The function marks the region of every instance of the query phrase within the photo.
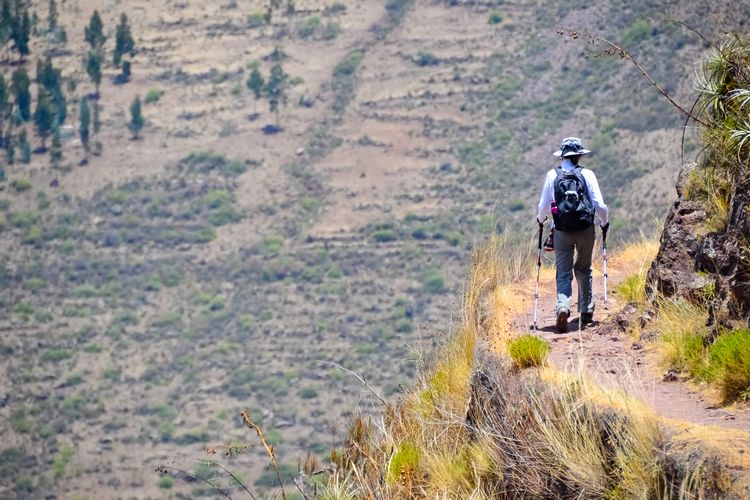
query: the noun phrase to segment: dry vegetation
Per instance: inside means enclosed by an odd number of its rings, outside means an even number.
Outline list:
[[[324,498],[432,498],[436,497],[485,498],[526,496],[541,497],[563,497],[630,498],[741,497],[746,493],[734,473],[735,459],[724,454],[710,442],[693,438],[690,431],[658,419],[648,407],[620,392],[595,387],[580,374],[534,368],[520,371],[513,367],[510,356],[490,347],[496,337],[488,334],[492,324],[509,322],[505,308],[496,306],[498,296],[508,296],[505,289],[514,285],[501,277],[507,271],[498,255],[508,255],[507,248],[498,253],[496,240],[476,252],[464,297],[463,318],[456,335],[435,355],[435,361],[423,371],[415,387],[386,408],[383,420],[356,419],[343,448],[334,453],[335,472],[330,475]]]
[[[246,406],[276,451],[283,481],[308,452],[321,458],[345,439],[337,429],[359,409],[369,412],[379,404],[355,379],[329,362],[363,374],[379,394],[395,399],[416,376],[424,354],[443,342],[455,309],[450,299],[478,234],[528,230],[539,180],[560,137],[575,129],[598,154],[595,167],[617,217],[613,231],[625,236],[666,206],[678,153],[679,124],[622,64],[609,58],[580,58],[580,46],[556,39],[556,23],[592,26],[638,50],[677,97],[691,94],[683,79],[703,46],[689,31],[640,19],[661,9],[617,0],[573,6],[552,0],[514,3],[431,1],[296,1],[296,11],[278,10],[267,22],[265,1],[118,1],[67,0],[57,5],[67,41],[34,33],[26,66],[33,79],[36,57],[49,56],[63,78],[69,117],[61,132],[62,160],[34,152],[29,162],[6,166],[0,199],[0,436],[0,496],[137,497],[210,494],[209,484],[155,477],[153,467],[168,458],[193,475],[206,475],[205,445],[216,442],[249,440],[238,414]],[[471,393],[477,342],[502,352],[513,335],[507,318],[520,310],[519,288],[494,286],[487,276],[507,284],[526,274],[531,242],[520,252],[505,252],[501,263],[478,256],[462,331],[450,341],[442,365],[419,382],[390,417],[394,449],[382,447],[379,457],[400,456],[380,471],[389,491],[467,491],[482,486],[494,463],[477,444],[457,457],[447,445],[468,435],[463,419]],[[100,11],[108,41],[99,102],[102,126],[87,164],[78,133],[80,100],[95,92],[81,61],[89,49],[82,36],[94,8]],[[277,121],[265,96],[257,100],[246,84],[256,66],[266,79],[278,57],[288,77],[287,103],[278,110],[282,133],[266,134],[262,128]],[[264,494],[276,488],[263,453],[231,453],[226,466],[254,491]],[[130,81],[122,83],[110,62],[115,23],[126,8],[136,45]],[[700,2],[686,2],[672,14],[711,32],[720,29],[737,2],[719,2],[708,19]],[[358,482],[345,465],[330,483],[341,492],[359,491],[379,474],[368,469],[366,482]],[[145,123],[137,141],[128,126],[130,104],[140,95]],[[528,386],[570,401],[550,383],[532,379]],[[49,2],[31,1],[43,27]],[[0,66],[7,79],[20,63],[6,59]],[[540,410],[533,399],[521,399],[530,415]],[[27,125],[30,143],[40,144],[40,137]],[[425,484],[425,466],[438,482]],[[477,418],[497,418],[478,408]]]

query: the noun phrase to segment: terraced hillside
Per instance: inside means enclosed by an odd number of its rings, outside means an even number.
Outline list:
[[[708,12],[700,2],[604,2],[591,6],[558,2],[296,1],[294,11],[276,10],[267,23],[263,1],[65,1],[58,5],[67,43],[43,32],[49,2],[30,2],[39,19],[26,66],[34,77],[34,58],[49,55],[67,83],[68,120],[61,130],[63,161],[54,168],[45,152],[7,167],[0,199],[0,313],[0,434],[0,492],[7,497],[164,497],[175,493],[197,496],[206,484],[162,481],[152,468],[178,456],[177,465],[193,472],[206,444],[253,441],[237,415],[246,406],[261,423],[287,469],[310,451],[321,457],[341,439],[339,430],[353,413],[370,409],[374,399],[358,381],[335,364],[365,375],[376,391],[390,397],[411,380],[424,354],[444,338],[454,307],[452,302],[473,241],[494,228],[520,235],[533,228],[537,186],[562,135],[580,134],[595,153],[591,157],[622,236],[633,234],[664,210],[680,160],[681,119],[626,62],[610,57],[584,57],[601,48],[556,33],[557,26],[593,31],[624,43],[681,102],[691,102],[690,63],[706,48],[701,39],[677,25],[653,20],[666,15],[689,23],[709,37],[726,29],[743,29],[735,2],[721,2]],[[95,7],[104,20],[109,62],[116,19],[126,10],[136,42],[130,82],[116,83],[118,70],[105,63],[100,99],[102,130],[94,136],[103,151],[84,164],[76,117],[80,99],[95,91],[81,62],[87,50],[82,33]],[[265,96],[257,100],[245,84],[254,66],[268,79],[276,62],[288,73],[286,104],[280,108],[280,133],[267,134],[261,129],[276,121]],[[254,490],[270,486],[265,458],[253,449],[228,462]],[[127,125],[130,102],[141,95],[146,123],[141,140],[132,140]],[[20,63],[6,61],[2,67],[7,81]],[[30,124],[25,126],[34,146],[40,142]],[[688,134],[687,149],[697,147]]]

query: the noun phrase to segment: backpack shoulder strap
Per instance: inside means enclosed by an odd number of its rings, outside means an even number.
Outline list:
[[[574,171],[576,175],[580,180],[584,188],[584,192],[590,203],[591,201],[591,196],[589,190],[588,184],[585,177],[582,172],[583,167],[579,165],[578,167],[577,165]]]

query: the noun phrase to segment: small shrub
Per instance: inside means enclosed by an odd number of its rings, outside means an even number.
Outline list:
[[[78,298],[92,298],[98,296],[98,291],[96,287],[92,285],[88,284],[84,284],[77,286],[74,290],[74,295]]]
[[[744,329],[720,335],[714,343],[709,347],[709,370],[710,376],[718,385],[725,402],[729,402],[740,399],[747,400],[750,395],[750,330]]]
[[[55,480],[62,478],[65,474],[66,469],[68,464],[73,456],[74,450],[71,446],[65,445],[60,448],[56,457],[52,465],[53,475]]]
[[[263,26],[266,22],[266,18],[264,12],[254,12],[249,14],[247,18],[247,24],[249,28],[255,28]]]
[[[213,226],[218,227],[238,222],[242,220],[242,214],[237,211],[234,207],[223,207],[212,212],[209,218],[209,223]]]
[[[32,188],[32,184],[30,180],[25,178],[21,178],[14,181],[12,185],[15,191],[19,193],[27,191]]]
[[[13,313],[19,316],[29,316],[33,314],[34,310],[33,306],[24,302],[20,302],[15,305],[13,309]]]
[[[147,92],[144,98],[144,103],[149,104],[157,102],[163,94],[163,91],[157,88],[151,87]]]
[[[323,32],[322,39],[329,41],[335,39],[339,35],[341,31],[341,27],[339,23],[330,21],[326,23]]]
[[[40,357],[41,361],[46,362],[58,362],[72,358],[73,354],[72,350],[66,349],[56,349],[52,348],[44,351]]]
[[[525,368],[535,366],[543,366],[550,351],[550,346],[546,341],[533,335],[522,335],[510,341],[508,345],[509,354],[518,368]]]
[[[39,221],[39,214],[35,212],[27,211],[23,211],[19,212],[12,212],[9,217],[9,221],[14,227],[19,228],[28,228],[35,224]]]
[[[387,228],[383,228],[375,231],[371,234],[372,239],[378,242],[387,242],[394,241],[398,239],[398,234],[392,229]]]
[[[277,235],[272,235],[263,240],[261,245],[261,249],[262,253],[266,254],[270,254],[279,252],[282,248],[284,244],[284,237]]]
[[[633,47],[649,38],[652,34],[652,28],[648,20],[642,19],[638,19],[630,25],[623,36],[623,45],[627,47]]]
[[[386,3],[386,8],[391,17],[398,19],[402,17],[406,12],[412,0],[388,0]]]
[[[321,19],[319,16],[315,15],[309,17],[297,25],[297,34],[302,38],[308,38],[314,35],[321,24]]]
[[[408,318],[402,318],[396,321],[395,328],[394,328],[396,332],[403,333],[411,333],[413,330],[413,324]]]
[[[43,236],[43,231],[41,227],[37,225],[32,225],[27,231],[24,235],[22,239],[23,243],[27,244],[34,245],[38,243],[42,240]]]
[[[278,487],[278,479],[275,471],[269,468],[266,468],[261,475],[255,482],[255,486],[258,487],[269,488]],[[299,472],[297,467],[286,464],[279,464],[279,473],[282,479],[290,477],[296,477]],[[268,434],[266,433],[266,438]]]
[[[434,54],[427,52],[419,52],[413,59],[416,64],[421,67],[430,66],[434,66],[439,64],[439,60]]]
[[[425,290],[430,293],[441,293],[445,291],[445,281],[441,271],[436,268],[432,268],[425,273],[422,277],[422,284]]]
[[[159,480],[158,484],[159,488],[164,489],[170,489],[174,486],[174,482],[173,478],[167,475],[163,475]]]
[[[509,207],[508,208],[510,212],[517,212],[522,211],[526,209],[526,206],[524,200],[520,199],[514,199],[509,203]]]
[[[492,11],[489,16],[489,24],[494,25],[500,24],[503,20],[503,14],[499,11]]]
[[[24,287],[29,290],[37,290],[43,288],[46,284],[45,280],[41,278],[37,277],[32,277],[24,282]]]
[[[159,316],[152,321],[152,326],[159,328],[164,328],[172,326],[176,326],[182,323],[182,312],[175,310],[162,314],[164,315]]]
[[[354,74],[364,57],[364,52],[356,50],[348,55],[346,59],[338,64],[334,69],[334,76],[340,77],[343,76],[349,76]]]
[[[328,16],[342,13],[346,11],[346,5],[341,2],[336,2],[324,8],[324,15]]]
[[[306,196],[301,201],[302,208],[307,212],[312,213],[316,212],[320,206],[320,202],[315,198]]]
[[[301,389],[298,393],[299,396],[303,399],[312,399],[317,398],[318,394],[316,390],[314,388],[310,387],[306,387]]]

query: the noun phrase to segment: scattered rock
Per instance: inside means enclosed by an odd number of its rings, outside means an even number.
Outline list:
[[[674,382],[679,380],[679,373],[674,370],[670,370],[664,374],[663,379],[664,382]]]
[[[303,155],[305,153],[305,149],[301,147],[296,150],[296,155],[299,156]]]

